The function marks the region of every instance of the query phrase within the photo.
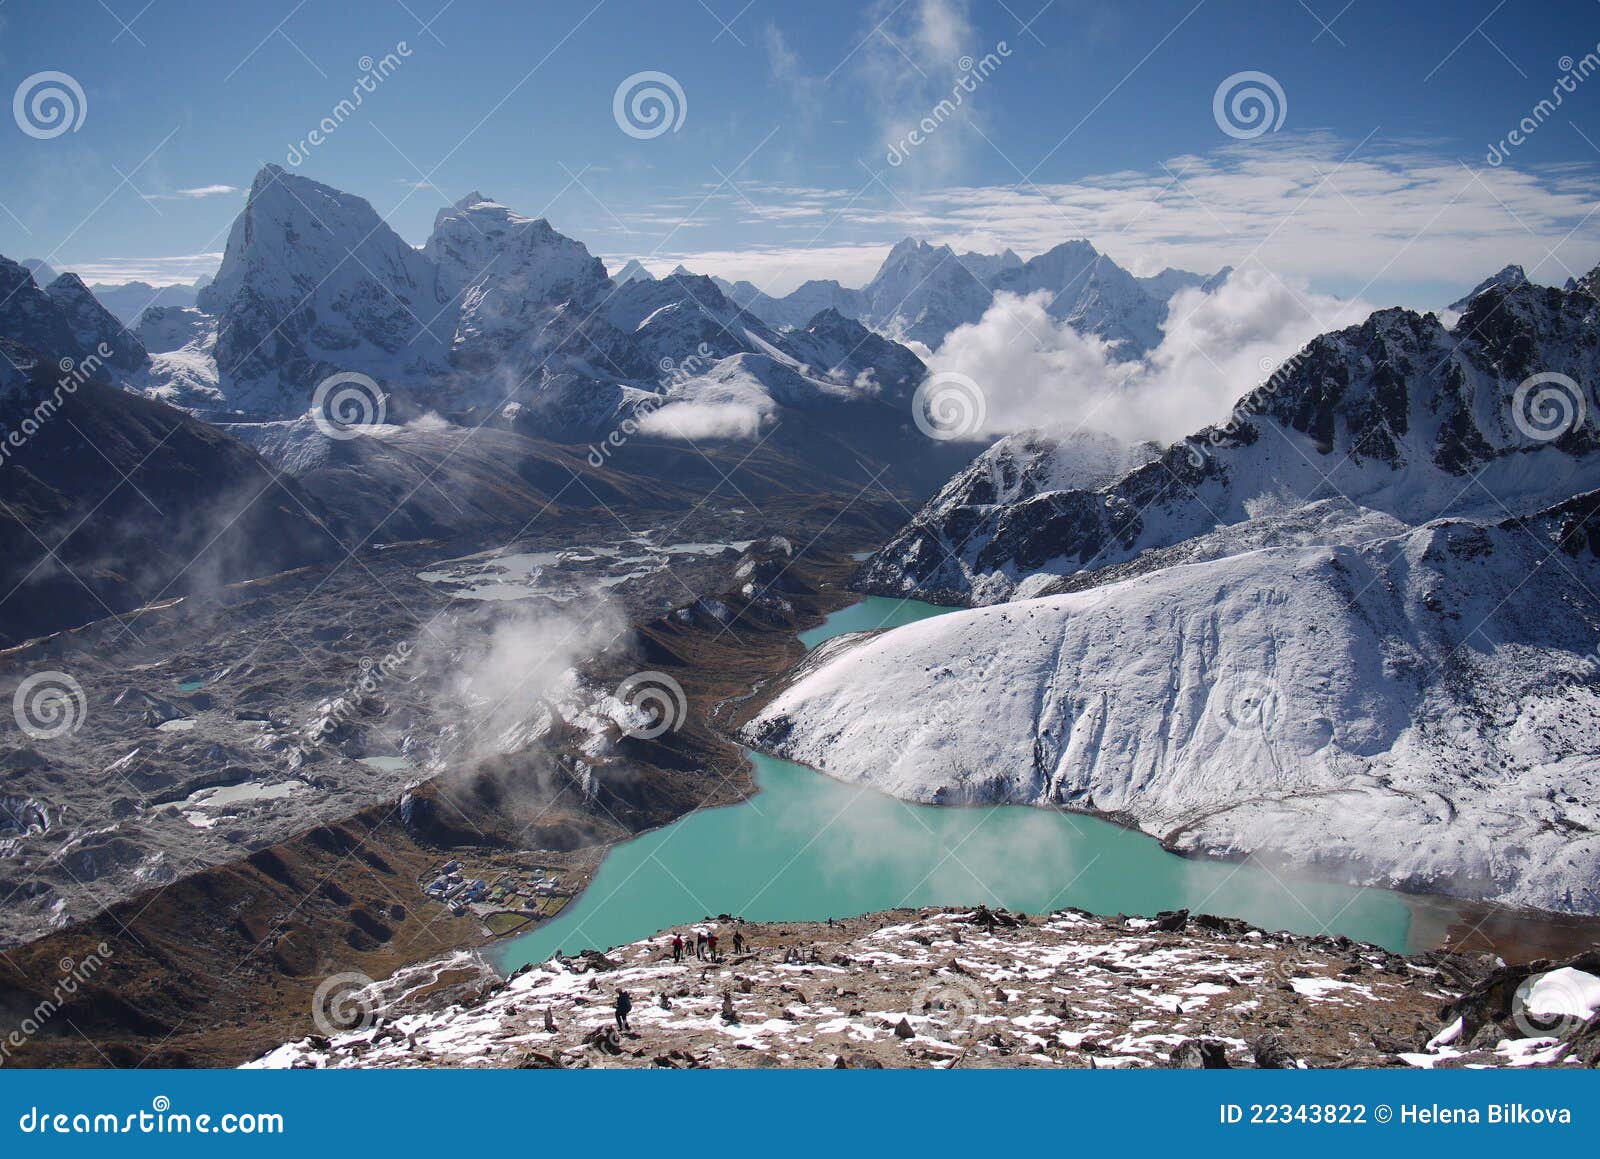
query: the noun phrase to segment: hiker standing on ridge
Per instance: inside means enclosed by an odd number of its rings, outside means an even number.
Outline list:
[[[619,990],[617,996],[615,1004],[615,1019],[617,1030],[624,1032],[632,1032],[629,1023],[629,1014],[632,1008],[632,1000],[630,994],[624,990]]]
[[[685,945],[684,939],[681,934],[675,932],[671,942],[672,955],[674,963],[681,962]]]
[[[735,930],[733,937],[733,949],[736,955],[744,952],[745,945],[745,939],[741,931]]]
[[[710,960],[714,962],[718,961],[718,935],[714,928],[707,936],[708,955]]]
[[[706,933],[703,928],[697,927],[695,930],[695,951],[697,960],[704,960],[705,956]]]

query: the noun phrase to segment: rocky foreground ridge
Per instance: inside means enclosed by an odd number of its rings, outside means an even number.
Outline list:
[[[1600,951],[1558,967],[1546,961],[1508,968],[1491,956],[1434,952],[1407,957],[1346,939],[1270,933],[1233,919],[1173,912],[1153,918],[1098,917],[1073,909],[1036,917],[979,909],[896,910],[832,923],[748,923],[724,917],[716,922],[725,948],[738,930],[748,945],[717,962],[671,959],[671,931],[629,945],[531,965],[502,980],[482,972],[441,989],[443,970],[421,971],[422,986],[395,979],[349,993],[317,1013],[324,1030],[336,1016],[346,1029],[283,1045],[252,1067],[842,1067],[1180,1067],[1595,1066],[1600,1051]],[[631,1031],[616,1031],[613,1014],[616,994],[632,996]]]

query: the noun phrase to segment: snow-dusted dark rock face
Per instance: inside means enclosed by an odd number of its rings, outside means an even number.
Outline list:
[[[123,372],[136,372],[148,363],[148,355],[142,342],[101,304],[76,274],[61,274],[48,285],[46,292],[64,314],[73,337],[73,347],[83,352],[98,351],[103,347],[112,353],[104,360]]]
[[[957,603],[982,602],[992,584],[973,569],[982,552],[968,550],[992,542],[986,526],[997,514],[1063,492],[1092,491],[1119,478],[1140,463],[1152,461],[1160,452],[1153,444],[1132,449],[1117,439],[1087,431],[1059,437],[1045,432],[1028,432],[1001,439],[952,479],[916,516],[915,522],[869,560],[858,578],[858,587],[890,594],[911,594],[909,561],[931,564],[916,570],[915,593],[919,598]]]
[[[87,352],[79,351],[70,322],[58,303],[41,288],[28,267],[0,256],[0,335],[32,350],[58,357],[78,357]]]
[[[1475,288],[1462,298],[1452,303],[1448,308],[1453,311],[1460,312],[1466,310],[1472,299],[1492,288],[1512,290],[1529,282],[1522,267],[1514,264],[1508,264],[1497,273],[1479,283]]]
[[[1448,514],[1522,514],[1600,486],[1600,439],[1592,422],[1600,409],[1600,306],[1588,281],[1571,292],[1524,283],[1507,288],[1495,283],[1472,299],[1453,331],[1435,317],[1400,309],[1380,311],[1360,325],[1317,338],[1241,401],[1230,423],[1203,431],[1109,483],[1007,492],[953,483],[867,564],[861,584],[868,591],[958,603],[988,603],[1042,591],[1074,573],[1088,573],[1211,533],[1322,504],[1304,542],[1343,541],[1325,516],[1332,507],[1349,512],[1358,539],[1374,511],[1412,526]],[[1540,415],[1537,386],[1519,396],[1521,384],[1540,372],[1562,374],[1579,385],[1582,398],[1567,400],[1569,418],[1579,406],[1588,420],[1562,427],[1561,400],[1552,397]]]
[[[440,214],[422,253],[438,267],[438,287],[456,311],[451,355],[458,366],[475,367],[498,365],[526,337],[539,331],[559,304],[609,287],[604,265],[580,243],[557,233],[546,220],[526,218],[474,191]]]

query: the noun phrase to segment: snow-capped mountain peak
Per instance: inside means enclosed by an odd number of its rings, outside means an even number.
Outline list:
[[[330,373],[356,368],[392,383],[425,379],[447,368],[449,321],[442,313],[436,266],[391,229],[366,200],[269,164],[254,179],[245,207],[232,228],[216,279],[200,293],[201,309],[220,316],[215,354],[223,390],[240,409],[269,413],[301,413],[315,384]]]

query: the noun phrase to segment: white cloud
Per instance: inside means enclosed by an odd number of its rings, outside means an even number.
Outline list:
[[[698,274],[715,275],[731,281],[748,280],[769,294],[784,295],[813,278],[839,280],[844,286],[859,286],[870,280],[890,250],[890,245],[860,245],[777,247],[754,247],[744,250],[713,250],[662,255],[644,262],[651,272],[660,276],[680,264]]]
[[[1372,286],[1403,282],[1447,282],[1469,287],[1512,260],[1524,265],[1534,279],[1558,284],[1600,262],[1600,240],[1580,227],[1600,203],[1600,182],[1589,167],[1535,173],[1506,168],[1477,170],[1421,150],[1358,149],[1327,137],[1278,134],[1196,156],[1176,156],[1151,172],[1127,172],[1040,186],[949,189],[908,200],[907,206],[849,214],[856,222],[892,231],[920,230],[957,247],[994,249],[1008,244],[1026,256],[1071,237],[1084,236],[1138,274],[1154,273],[1167,264],[1204,271],[1253,260],[1282,276]]]
[[[1065,182],[917,190],[907,185],[891,197],[873,184],[864,190],[808,190],[801,196],[742,184],[741,189],[757,206],[773,205],[766,228],[795,225],[820,244],[678,252],[672,261],[732,278],[746,277],[780,294],[809,278],[834,277],[849,286],[869,280],[891,242],[908,235],[966,250],[995,253],[1009,246],[1026,257],[1081,236],[1139,275],[1153,273],[1168,265],[1208,272],[1226,265],[1258,264],[1283,277],[1392,304],[1439,307],[1509,262],[1521,263],[1534,280],[1558,285],[1600,263],[1600,179],[1589,165],[1525,171],[1508,166],[1475,169],[1421,146],[1383,148],[1314,135],[1277,134],[1195,155],[1173,157],[1147,171],[1124,171]],[[824,215],[786,223],[778,212],[797,203]],[[900,182],[907,166],[881,175],[892,184]],[[740,217],[759,216],[741,202]],[[1420,285],[1440,300],[1418,295]]]
[[[110,258],[84,262],[60,261],[51,263],[59,269],[76,273],[87,283],[119,284],[131,281],[142,281],[155,286],[192,283],[203,274],[215,274],[223,255],[217,252],[159,257]]]
[[[678,402],[669,404],[645,416],[638,424],[642,432],[663,437],[695,441],[714,438],[751,439],[758,435],[762,417],[760,410],[754,405],[735,403]]]
[[[140,194],[145,201],[193,200],[222,195],[241,193],[240,187],[224,184],[210,184],[194,187],[181,189],[168,193]]]
[[[1043,292],[1024,298],[1002,294],[979,322],[958,328],[928,360],[932,372],[955,372],[975,381],[984,394],[986,434],[997,435],[1034,427],[1098,430],[1129,440],[1174,441],[1224,417],[1239,398],[1268,377],[1270,370],[1318,334],[1359,322],[1371,312],[1371,304],[1319,295],[1258,268],[1235,273],[1214,295],[1186,289],[1173,299],[1162,343],[1144,363],[1122,362],[1108,344],[1055,322],[1045,311],[1050,296]]]

